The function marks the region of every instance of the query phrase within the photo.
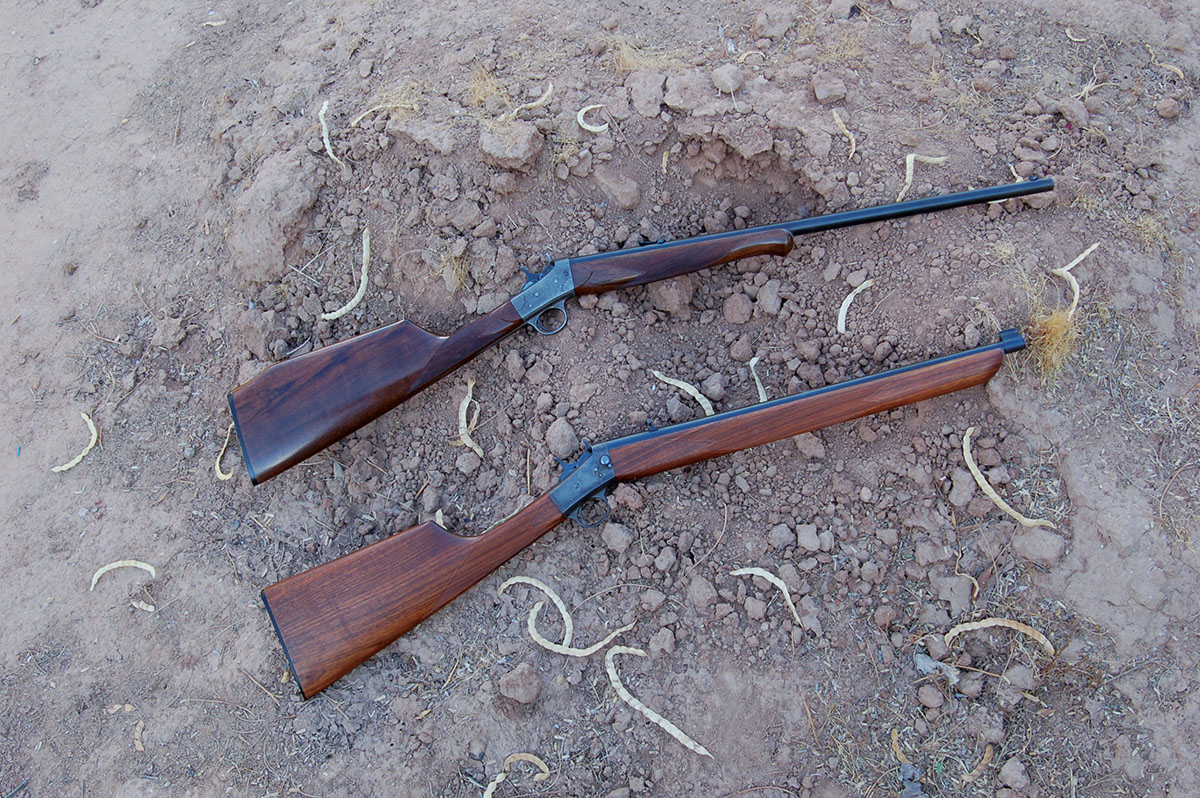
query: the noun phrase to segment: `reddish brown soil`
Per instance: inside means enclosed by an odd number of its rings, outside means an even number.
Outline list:
[[[0,432],[10,462],[0,486],[6,543],[0,558],[0,795],[479,795],[510,753],[534,752],[551,768],[548,781],[519,764],[495,795],[1042,796],[1197,795],[1200,458],[1199,138],[1192,114],[1200,17],[1188,4],[1068,2],[936,5],[918,0],[811,3],[402,4],[339,0],[322,4],[87,0],[63,4],[4,3],[3,321],[0,342],[8,388]],[[478,534],[556,481],[554,450],[696,417],[696,403],[652,377],[653,369],[704,387],[719,411],[757,402],[751,358],[770,398],[967,348],[1071,300],[1063,281],[1049,275],[1096,241],[1100,247],[1078,266],[1080,336],[1062,372],[1045,379],[1023,353],[983,388],[659,476],[617,492],[611,528],[559,527],[425,624],[313,700],[300,699],[257,594],[266,585],[442,513],[449,529]],[[523,330],[401,408],[282,476],[253,488],[235,450],[221,460],[235,478],[218,482],[213,469],[230,423],[225,394],[275,361],[405,318],[446,333],[517,292],[526,269],[560,257],[894,201],[909,152],[949,158],[916,167],[910,198],[1050,174],[1057,194],[806,237],[789,258],[745,260],[671,283],[568,303],[568,327],[551,339]],[[524,627],[536,591],[495,589],[518,573],[550,581],[572,609],[581,645],[634,621],[620,641],[652,653],[617,660],[630,691],[712,751],[712,760],[687,750],[615,698],[600,656],[571,660],[534,645]],[[1008,502],[1055,529],[1022,530],[982,496],[965,470],[960,440],[974,425],[976,457]],[[453,445],[466,376],[475,376],[482,458]],[[953,625],[990,616],[1023,621],[1050,637],[1055,656],[1021,633],[996,628],[941,641]],[[335,322],[318,318],[354,296],[364,227],[373,237],[370,281],[361,305]],[[803,620],[796,626],[774,587],[729,573],[748,565],[783,574]],[[95,419],[101,442],[75,469],[53,473],[88,441],[80,411]],[[833,329],[842,297],[868,277],[876,284],[854,300],[846,336]],[[581,130],[575,112],[598,102],[607,133]],[[100,565],[132,557],[157,570],[117,569],[87,588]],[[317,114],[326,101],[332,148],[344,167],[326,155]]]

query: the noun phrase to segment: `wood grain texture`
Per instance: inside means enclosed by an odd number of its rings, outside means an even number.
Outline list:
[[[229,399],[247,467],[254,484],[265,481],[376,419],[523,325],[524,321],[509,301],[449,336],[437,336],[406,320],[274,365],[230,394]]]
[[[429,521],[330,562],[271,585],[262,594],[303,695],[311,697],[423,621],[562,521],[563,517],[548,495],[542,497],[478,537],[460,537]]]
[[[701,422],[673,433],[669,427],[656,436],[609,448],[615,472],[620,481],[632,480],[862,417],[965,388],[983,384],[997,372],[1003,360],[1003,351],[997,347],[939,363],[918,367],[855,385],[835,389],[808,397],[798,396],[794,401],[726,418],[714,417],[710,423]]]
[[[731,235],[714,240],[689,242],[685,241],[663,245],[654,245],[572,260],[572,272],[576,295],[599,293],[624,286],[641,285],[689,273],[744,258],[766,255],[784,256],[790,252],[794,244],[792,235],[784,229],[770,229]]]

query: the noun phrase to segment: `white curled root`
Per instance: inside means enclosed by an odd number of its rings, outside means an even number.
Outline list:
[[[127,567],[133,567],[141,569],[147,572],[152,578],[156,578],[156,569],[151,565],[142,561],[132,559],[115,561],[101,567],[93,574],[89,591],[93,590],[101,577],[110,571],[118,568]]]
[[[939,165],[943,164],[947,161],[949,156],[928,156],[911,153],[905,157],[905,182],[903,187],[896,198],[896,202],[901,201],[911,188],[913,180],[914,164],[917,162],[935,165]]]
[[[221,461],[228,447],[235,424],[230,422],[227,432],[226,437],[214,463],[214,470],[217,479],[221,481],[227,481],[233,478],[233,472],[226,472],[221,469]]]
[[[1030,519],[1013,508],[1005,502],[988,482],[978,467],[973,457],[970,446],[970,439],[976,430],[973,426],[967,429],[963,436],[963,443],[962,448],[964,459],[969,470],[981,490],[997,507],[1020,523],[1023,527],[1033,527],[1044,526],[1054,529],[1055,525],[1047,519]]]
[[[545,605],[545,601],[539,601],[532,608],[528,617],[527,629],[532,639],[544,648],[558,654],[579,658],[589,657],[602,649],[619,635],[632,629],[635,624],[631,623],[617,629],[600,641],[586,648],[578,648],[554,643],[541,635],[536,626],[536,619],[541,610]]]
[[[589,123],[585,120],[586,114],[591,111],[605,108],[604,104],[592,104],[584,107],[579,110],[576,115],[576,123],[583,129],[591,133],[600,134],[605,132],[610,128],[607,122],[597,125]]]
[[[708,417],[714,415],[714,408],[710,401],[693,386],[685,382],[667,376],[657,370],[653,370],[652,375],[661,381],[666,383],[683,391],[696,400]]]
[[[496,788],[507,779],[508,773],[512,765],[520,761],[528,762],[536,766],[541,771],[533,776],[533,781],[538,782],[547,780],[550,776],[550,771],[548,766],[541,758],[531,753],[520,752],[509,755],[504,761],[501,772],[495,776],[487,786],[482,798],[493,798]]]
[[[66,471],[78,465],[84,458],[95,446],[99,439],[98,431],[91,417],[85,412],[81,411],[80,415],[86,424],[89,430],[90,438],[89,442],[79,454],[66,463],[51,468],[51,471],[58,473]]]
[[[479,403],[472,398],[475,381],[474,377],[467,377],[467,392],[459,407],[458,416],[458,425],[459,439],[451,445],[464,445],[471,449],[483,460],[485,451],[471,437],[470,433],[474,428],[479,418]],[[473,401],[475,405],[475,412],[472,418],[468,421],[468,411]]]
[[[498,590],[498,595],[503,594],[506,589],[514,584],[525,584],[535,588],[545,593],[558,610],[562,619],[564,627],[564,636],[561,646],[570,646],[573,636],[573,623],[569,612],[565,604],[555,591],[546,584],[535,578],[524,576],[513,576],[502,583]]]
[[[961,633],[999,626],[1014,630],[1033,638],[1049,656],[1054,656],[1055,648],[1044,634],[1031,626],[1020,622],[1004,618],[993,617],[978,621],[960,624],[950,629],[944,636],[944,641],[947,646]]]
[[[845,297],[838,312],[836,328],[839,333],[846,334],[847,332],[846,324],[847,314],[851,304],[856,296],[871,287],[875,283],[875,279],[867,279]]]
[[[342,167],[346,166],[345,162],[341,159],[333,152],[328,125],[326,119],[326,114],[328,110],[329,102],[326,100],[319,111],[318,116],[321,128],[323,141],[326,152],[328,156]]]
[[[1077,309],[1080,296],[1080,286],[1077,279],[1071,274],[1071,270],[1089,255],[1098,247],[1100,242],[1095,242],[1065,266],[1051,271],[1051,273],[1064,279],[1072,290],[1073,297],[1068,312],[1068,319],[1072,318]]]
[[[368,281],[368,271],[370,256],[370,237],[369,228],[364,227],[362,240],[363,246],[362,264],[359,285],[354,297],[344,306],[330,313],[321,313],[320,319],[329,321],[336,320],[353,310],[362,300],[366,292]]]
[[[611,685],[624,702],[668,733],[672,737],[689,749],[699,754],[713,758],[710,752],[669,721],[648,707],[630,693],[621,682],[614,663],[615,656],[619,654],[627,654],[644,657],[648,655],[643,650],[626,646],[612,646],[605,655],[605,666]]]
[[[801,619],[790,595],[790,591],[782,579],[760,567],[747,567],[730,572],[734,576],[755,576],[763,578],[779,589],[797,625],[802,625]]]

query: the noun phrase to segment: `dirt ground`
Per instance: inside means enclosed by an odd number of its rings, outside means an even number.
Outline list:
[[[922,0],[469,4],[336,0],[319,4],[94,0],[3,4],[3,256],[3,547],[0,558],[0,795],[480,795],[511,753],[535,753],[551,773],[518,762],[495,796],[1192,796],[1200,794],[1200,542],[1200,290],[1197,279],[1200,141],[1193,117],[1200,10],[1184,2],[933,3]],[[312,700],[300,698],[258,595],[263,587],[436,515],[459,533],[477,534],[549,488],[581,439],[602,440],[699,416],[697,402],[652,377],[653,369],[702,387],[719,412],[759,401],[750,361],[771,398],[964,349],[1071,303],[1068,283],[1050,273],[1099,244],[1072,272],[1081,286],[1074,345],[1063,368],[1047,376],[1032,352],[1017,355],[984,387],[652,478],[617,491],[608,526],[562,525],[420,627]],[[911,197],[1053,175],[1056,194],[804,237],[789,258],[754,258],[660,285],[568,302],[569,325],[554,338],[522,330],[400,408],[276,479],[252,487],[234,445],[220,458],[230,420],[225,394],[272,363],[405,318],[445,334],[516,293],[528,270],[563,257],[895,201],[909,153],[947,158],[915,165]],[[512,575],[540,577],[563,595],[582,645],[633,622],[618,641],[650,653],[616,660],[628,689],[712,753],[694,754],[617,698],[599,655],[575,660],[534,645],[525,627],[537,590],[496,588]],[[980,467],[1013,507],[1054,526],[1021,527],[984,497],[967,471],[960,444],[969,426]],[[467,377],[474,377],[483,457],[453,444]],[[1025,623],[1049,637],[1052,656],[1028,633],[995,627],[942,639],[955,624],[997,617]],[[361,304],[334,322],[319,319],[355,296],[364,230],[371,229],[370,275]],[[796,601],[800,624],[767,581],[730,575],[748,565],[779,573]],[[846,335],[834,329],[842,298],[868,278],[876,282],[851,305]],[[96,422],[100,443],[73,468],[55,473],[89,441],[83,412]],[[89,587],[100,566],[132,558],[155,568],[115,568]],[[553,614],[539,622],[549,638],[563,631]]]

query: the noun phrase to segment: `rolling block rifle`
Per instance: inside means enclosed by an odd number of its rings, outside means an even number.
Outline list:
[[[423,621],[569,516],[580,522],[579,509],[590,500],[603,499],[615,485],[985,383],[1000,369],[1004,354],[1024,348],[1024,339],[1016,329],[1003,330],[997,343],[867,377],[591,446],[575,463],[568,465],[560,481],[547,493],[477,537],[460,537],[431,520],[267,587],[261,594],[301,693],[308,699]]]
[[[247,470],[254,485],[271,478],[379,417],[526,324],[543,334],[557,333],[566,323],[564,299],[659,281],[744,258],[765,255],[785,256],[792,250],[795,236],[1027,195],[1052,190],[1053,179],[1040,179],[668,242],[557,261],[539,275],[531,275],[520,294],[448,336],[437,336],[405,320],[268,367],[264,372],[231,392],[229,402]]]

